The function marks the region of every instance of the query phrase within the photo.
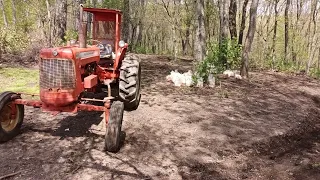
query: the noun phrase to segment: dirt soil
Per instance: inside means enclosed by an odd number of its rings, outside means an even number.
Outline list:
[[[123,146],[117,154],[103,152],[104,140],[102,114],[93,112],[81,112],[75,115],[64,113],[55,116],[30,108],[26,108],[26,113],[21,135],[10,141],[0,145],[0,177],[14,172],[18,173],[7,179],[126,179],[188,179],[192,180],[201,179],[320,179],[320,82],[304,76],[298,76],[269,72],[252,73],[250,82],[242,80],[229,79],[220,81],[215,89],[206,87],[201,89],[182,87],[175,87],[164,78],[172,71],[176,69],[185,72],[191,68],[191,62],[182,60],[175,64],[166,57],[158,56],[142,56],[142,99],[138,110],[131,112],[125,112],[123,127]]]

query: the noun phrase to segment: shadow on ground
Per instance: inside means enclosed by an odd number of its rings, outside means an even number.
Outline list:
[[[194,149],[198,149],[203,155],[207,150],[215,152],[207,155],[212,158],[216,156],[220,159],[227,159],[226,162],[208,165],[204,167],[213,167],[218,172],[222,174],[221,178],[245,178],[260,177],[286,179],[296,179],[303,178],[316,179],[320,178],[319,159],[318,155],[319,150],[320,126],[319,103],[320,96],[319,81],[303,76],[291,76],[283,74],[266,72],[260,73],[252,73],[251,81],[239,81],[234,79],[222,80],[215,89],[203,88],[177,88],[164,81],[164,75],[160,81],[157,75],[163,73],[169,74],[171,70],[179,69],[181,73],[191,69],[191,62],[178,62],[179,68],[175,66],[170,66],[170,62],[160,60],[163,64],[150,61],[144,62],[144,68],[154,70],[145,72],[144,77],[151,80],[144,83],[144,93],[151,96],[147,103],[163,106],[165,101],[158,102],[152,97],[158,95],[167,96],[170,102],[165,107],[167,111],[183,118],[182,124],[186,123],[195,128],[201,128],[200,133],[190,137],[198,139]],[[270,164],[279,166],[286,173],[270,168]],[[206,174],[199,172],[198,179],[206,178],[200,176]],[[220,178],[213,172],[211,177]],[[195,172],[189,174],[191,179],[197,179],[192,176]],[[192,160],[188,169],[192,169]],[[227,167],[230,173],[224,172]],[[306,164],[297,163],[302,161]]]
[[[125,113],[123,129],[126,133],[123,146],[118,154],[103,152],[104,136],[91,130],[93,126],[98,126],[102,119],[102,113],[81,112],[76,115],[64,114],[54,117],[35,110],[27,110],[23,133],[11,141],[0,145],[0,176],[21,170],[19,175],[15,176],[11,179],[193,179],[319,179],[320,125],[319,103],[320,91],[319,81],[301,76],[290,76],[278,73],[262,72],[252,73],[250,81],[242,81],[231,79],[217,81],[217,87],[213,89],[208,87],[200,88],[175,87],[164,78],[173,70],[185,72],[191,69],[192,65],[190,61],[181,61],[173,62],[162,56],[148,56],[142,55],[142,98],[140,106],[137,111]]]

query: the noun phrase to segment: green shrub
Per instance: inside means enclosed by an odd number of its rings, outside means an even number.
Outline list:
[[[275,65],[275,69],[279,71],[288,72],[294,72],[299,70],[299,68],[295,63],[291,61],[289,62],[285,62],[284,59],[280,59],[282,60],[277,60]]]
[[[22,31],[24,30],[17,29],[13,29],[9,28],[5,29],[6,28],[0,28],[0,51],[6,53],[6,52],[13,53],[13,54],[22,52],[30,45],[30,41],[28,36]]]
[[[241,51],[242,49],[240,45],[238,45],[237,41],[228,39],[224,41],[220,44],[220,45],[216,42],[209,43],[208,48],[208,52],[207,56],[204,60],[199,62],[195,64],[195,68],[196,74],[195,72],[194,80],[195,80],[199,78],[207,79],[208,75],[211,74],[218,74],[228,69],[236,69],[240,68],[241,62]]]
[[[72,29],[73,30],[67,30],[66,33],[65,37],[64,37],[66,41],[75,40],[79,39],[78,38],[78,32],[77,31]]]
[[[147,54],[148,53],[148,49],[146,47],[142,46],[137,46],[134,48],[136,53],[141,54]]]
[[[316,68],[312,68],[310,71],[310,76],[318,79],[320,78],[320,69]]]

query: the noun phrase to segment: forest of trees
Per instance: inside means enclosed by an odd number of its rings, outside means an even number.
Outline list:
[[[320,76],[320,4],[319,0],[183,0],[39,0],[0,0],[0,55],[8,53],[19,54],[31,49],[60,45],[77,36],[77,28],[79,24],[79,4],[81,3],[88,7],[110,8],[122,10],[124,17],[122,28],[122,38],[130,44],[130,51],[138,53],[171,55],[174,59],[183,56],[194,57],[196,70],[202,77],[212,72],[217,73],[227,69],[239,69],[244,76],[248,75],[249,68],[262,69],[269,69],[285,71],[305,71],[308,75]]]

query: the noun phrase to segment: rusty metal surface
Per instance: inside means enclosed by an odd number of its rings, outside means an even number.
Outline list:
[[[78,104],[77,106],[78,110],[83,111],[99,111],[103,112],[108,110],[106,107],[102,106],[98,106],[86,104]]]
[[[81,98],[81,100],[86,101],[100,102],[106,102],[106,100],[96,99],[85,98]]]
[[[86,48],[87,46],[87,24],[82,22],[80,23],[79,34],[79,47],[82,48]]]
[[[98,106],[87,104],[73,104],[69,106],[64,107],[60,107],[48,106],[42,103],[41,101],[37,100],[29,100],[17,99],[12,103],[15,104],[21,104],[27,106],[31,106],[37,108],[41,108],[45,111],[49,111],[68,112],[76,113],[78,111],[99,111],[103,112],[108,111],[108,110],[110,106],[110,101],[105,102],[105,105],[103,106]]]
[[[28,106],[32,106],[38,108],[42,107],[42,103],[43,104],[41,101],[37,100],[27,100],[21,99],[17,99],[13,102],[16,104],[19,104]]]

